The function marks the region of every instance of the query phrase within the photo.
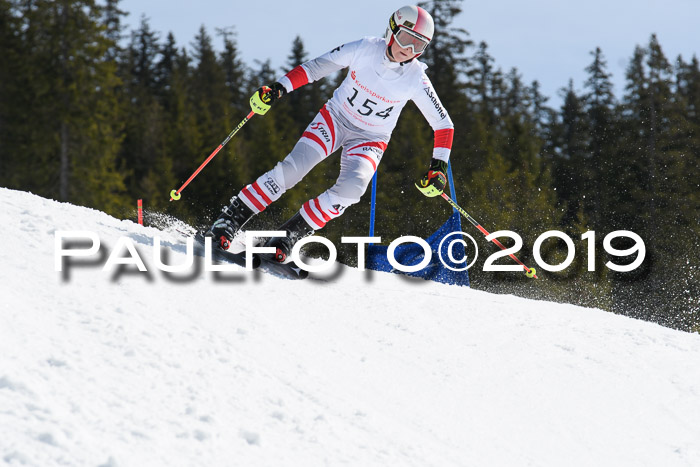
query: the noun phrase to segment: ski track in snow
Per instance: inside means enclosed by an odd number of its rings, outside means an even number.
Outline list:
[[[700,466],[700,337],[598,310],[487,293],[380,273],[363,273],[344,267],[327,281],[288,281],[260,273],[236,272],[215,276],[202,271],[183,281],[153,268],[151,239],[157,235],[174,250],[167,262],[177,264],[184,260],[184,246],[177,234],[118,220],[100,212],[0,187],[2,238],[0,245],[0,465],[157,466]],[[58,230],[93,230],[109,253],[119,237],[131,237],[151,273],[101,271],[101,264],[70,268],[68,276],[54,270],[54,232]]]

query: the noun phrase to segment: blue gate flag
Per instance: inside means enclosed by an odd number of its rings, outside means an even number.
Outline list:
[[[451,241],[462,237],[454,234],[443,242],[442,248],[438,251],[439,246],[444,237],[453,232],[459,232],[461,223],[459,213],[453,213],[443,225],[426,240],[432,251],[432,259],[427,266],[416,272],[404,272],[395,270],[388,260],[387,255],[388,246],[378,245],[368,245],[366,267],[372,270],[398,273],[443,283],[465,286],[469,286],[468,270],[456,271],[449,269],[446,265],[456,269],[464,269],[469,262],[468,258],[464,261],[466,254],[464,246],[461,242],[456,242],[452,247],[452,256],[455,260],[464,262],[456,263],[450,260],[448,248]],[[396,261],[405,266],[411,266],[419,264],[424,258],[425,253],[422,246],[415,243],[407,243],[398,246],[393,253]],[[442,258],[441,262],[438,252]]]
[[[469,276],[467,270],[461,270],[469,263],[464,246],[461,242],[456,242],[451,249],[452,256],[457,262],[451,261],[449,247],[452,241],[462,238],[458,235],[453,235],[444,241],[439,252],[440,244],[444,238],[452,233],[461,231],[461,218],[459,212],[453,209],[453,213],[443,225],[426,240],[432,251],[432,258],[429,264],[419,271],[409,273],[395,270],[387,258],[388,246],[376,245],[368,245],[366,263],[367,268],[373,270],[403,274],[449,284],[469,286]],[[394,259],[404,266],[411,266],[419,264],[424,258],[425,254],[422,246],[413,243],[399,245],[394,251]],[[372,193],[370,215],[370,236],[374,236],[375,226],[377,172],[375,172],[372,182]],[[452,198],[456,200],[451,164],[448,164],[448,179]]]

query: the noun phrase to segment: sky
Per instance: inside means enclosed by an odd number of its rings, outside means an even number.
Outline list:
[[[700,55],[700,0],[589,0],[585,3],[560,0],[494,0],[489,2],[465,0],[460,14],[452,25],[466,29],[475,43],[486,42],[497,67],[506,72],[515,66],[525,82],[539,81],[542,93],[550,98],[550,105],[557,106],[562,102],[558,92],[573,78],[575,90],[581,91],[586,77],[585,68],[592,62],[590,52],[600,46],[607,61],[618,99],[623,94],[625,70],[636,45],[647,46],[652,33],[656,34],[668,59],[673,61],[680,53],[687,62],[694,54]],[[137,27],[143,14],[148,18],[152,29],[161,33],[162,39],[172,30],[179,46],[189,46],[202,24],[213,37],[217,28],[232,27],[244,62],[250,66],[269,58],[273,67],[281,72],[290,52],[293,39],[300,35],[311,59],[339,45],[362,37],[383,35],[390,14],[404,4],[382,0],[355,0],[351,2],[332,2],[320,0],[306,0],[302,3],[274,0],[262,2],[227,0],[122,0],[121,8],[130,14],[124,22],[133,30]],[[221,39],[215,37],[215,46],[221,49]]]

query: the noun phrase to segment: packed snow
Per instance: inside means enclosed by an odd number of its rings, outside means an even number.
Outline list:
[[[598,310],[488,293],[382,273],[361,272],[343,266],[318,280],[289,281],[258,272],[211,273],[202,269],[200,259],[185,273],[163,273],[153,266],[153,238],[160,236],[169,264],[183,264],[186,258],[183,237],[174,229],[159,230],[88,209],[0,187],[0,290],[0,464],[40,466],[561,466],[700,466],[700,337]],[[95,231],[102,247],[96,255],[67,261],[60,273],[55,269],[56,231]],[[141,272],[134,266],[102,270],[118,242],[133,243],[149,271]],[[118,256],[129,258],[125,248]]]

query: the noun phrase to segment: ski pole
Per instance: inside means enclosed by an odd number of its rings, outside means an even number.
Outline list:
[[[213,152],[178,190],[173,189],[170,193],[170,201],[179,200],[181,196],[181,192],[199,173],[242,127],[256,114],[264,115],[271,107],[273,100],[272,93],[272,89],[264,85],[260,90],[255,92],[251,97],[249,101],[251,107],[251,111],[227,137]]]
[[[176,200],[180,199],[182,190],[187,186],[228,142],[233,137],[253,116],[256,112],[252,110],[213,152],[209,156],[189,178],[178,190],[173,189],[170,193],[170,201]]]
[[[488,231],[485,229],[470,215],[453,200],[448,195],[443,192],[440,196],[444,199],[473,225],[486,236],[490,235]],[[535,268],[529,268],[516,257],[512,254],[508,253],[510,257],[523,267],[526,273],[526,277],[538,279]],[[497,239],[495,238],[491,240],[504,251],[507,248]]]

